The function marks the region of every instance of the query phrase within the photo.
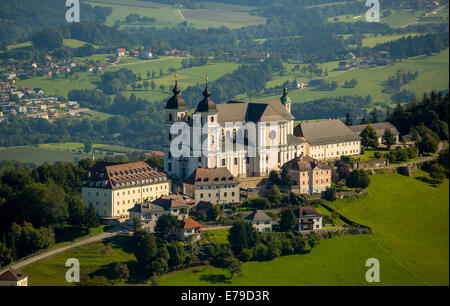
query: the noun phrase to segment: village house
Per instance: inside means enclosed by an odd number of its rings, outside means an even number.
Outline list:
[[[358,125],[350,126],[349,127],[355,134],[359,136],[363,130],[367,128],[370,125],[376,132],[378,139],[379,144],[383,144],[383,136],[386,130],[388,129],[394,134],[397,144],[399,141],[400,134],[398,131],[393,125],[388,122],[382,122],[380,123],[374,123],[362,125]]]
[[[183,193],[188,196],[194,199],[196,203],[203,201],[209,202],[213,204],[219,204],[240,203],[240,182],[231,174],[227,168],[222,167],[220,168],[197,168],[188,178],[183,181]]]
[[[321,230],[322,228],[323,215],[317,212],[313,207],[309,206],[307,207],[300,207],[298,211],[299,212],[298,231],[302,231]]]
[[[167,174],[153,167],[149,164],[145,162],[138,162],[134,163],[113,165],[104,163],[97,164],[89,173],[87,178],[83,181],[82,192],[82,198],[86,205],[93,205],[99,217],[106,222],[114,222],[127,220],[129,216],[129,209],[140,203],[144,203],[146,200],[153,201],[158,198],[169,195],[171,187],[171,183],[167,176]]]
[[[319,160],[325,160],[340,159],[342,155],[349,156],[356,156],[360,154],[361,150],[361,137],[355,133],[340,120],[336,119],[337,120],[329,120],[310,122],[303,122],[297,125],[294,130],[294,135],[308,142],[308,151],[306,155]]]
[[[127,50],[124,48],[118,48],[116,51],[116,57],[125,57],[127,54]]]
[[[142,227],[147,231],[153,233],[156,225],[156,221],[163,215],[170,214],[177,217],[179,220],[183,220],[188,217],[190,209],[195,205],[195,202],[190,198],[180,195],[167,195],[150,202],[146,202],[137,204],[131,209],[129,209],[130,217],[130,224],[133,225],[135,217],[142,222]]]
[[[339,69],[342,70],[348,70],[352,67],[351,66],[350,62],[344,61],[343,61],[339,63]]]
[[[245,218],[245,222],[251,223],[254,228],[260,232],[272,232],[273,219],[270,217],[264,212],[260,210],[258,210],[253,212]]]
[[[188,242],[194,242],[198,241],[202,239],[202,235],[201,231],[202,225],[198,222],[190,218],[186,218],[182,220],[177,228],[176,232],[176,236],[179,241]]]
[[[289,171],[289,176],[295,183],[295,187],[299,188],[301,194],[308,194],[308,195],[321,193],[331,186],[332,182],[332,166],[324,162],[319,161],[309,156],[302,156],[293,159],[285,164],[285,166]]]
[[[28,286],[28,276],[12,268],[7,269],[4,273],[0,274],[0,286]]]

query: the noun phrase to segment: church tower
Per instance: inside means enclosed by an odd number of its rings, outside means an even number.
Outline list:
[[[170,150],[171,141],[176,136],[170,135],[170,129],[172,124],[178,121],[185,121],[187,114],[187,106],[185,101],[180,95],[181,92],[178,86],[177,75],[175,75],[175,85],[172,91],[173,95],[166,103],[165,111],[164,132],[165,130],[164,139],[164,171],[168,174],[175,177],[181,177],[179,172],[180,166],[178,160],[174,159],[171,155]]]
[[[283,95],[280,99],[283,105],[285,106],[289,113],[291,113],[291,107],[292,103],[290,97],[288,95],[288,90],[286,86],[284,88]]]
[[[195,113],[201,116],[201,125],[203,128],[207,127],[208,133],[206,134],[202,134],[201,143],[203,143],[206,139],[208,142],[208,152],[203,152],[202,157],[198,161],[198,166],[205,167],[205,168],[210,166],[210,159],[219,149],[221,144],[219,143],[220,139],[220,126],[218,120],[219,116],[219,112],[216,105],[210,97],[211,93],[208,88],[208,77],[206,74],[206,85],[205,89],[203,93],[204,98],[199,102]],[[216,161],[213,163],[217,165]]]

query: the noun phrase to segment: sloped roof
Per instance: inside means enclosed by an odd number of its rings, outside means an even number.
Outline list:
[[[9,268],[8,270],[1,274],[0,275],[0,281],[19,281],[27,277],[28,276],[12,268]]]
[[[203,226],[200,223],[190,218],[185,218],[182,222],[182,227],[185,229],[195,229],[200,228]]]
[[[219,113],[218,119],[219,123],[234,122],[271,122],[293,120],[294,118],[279,100],[273,101],[245,103],[243,102],[231,101],[225,104],[218,104],[217,109]]]
[[[91,176],[84,182],[83,187],[113,189],[128,188],[134,186],[148,185],[154,183],[158,183],[167,180],[167,174],[156,169],[146,162],[137,162],[133,163],[111,165],[98,163],[91,171]]]
[[[195,169],[193,173],[189,177],[182,182],[184,183],[198,186],[205,185],[231,184],[238,184],[239,182],[230,172],[226,167],[222,167],[218,168],[199,168]]]
[[[163,209],[168,210],[171,208],[187,208],[194,204],[196,202],[195,201],[187,197],[182,196],[182,195],[177,194],[175,195],[170,195],[159,198],[151,202],[151,206],[155,205],[156,206],[162,207]]]
[[[256,210],[258,211],[255,211],[246,217],[246,220],[255,221],[272,221],[273,219],[264,212],[260,210]]]
[[[304,140],[297,137],[291,134],[288,134],[287,137],[287,142],[289,146],[294,146],[303,144],[307,143]]]
[[[320,217],[323,217],[323,215],[317,212],[313,207],[309,206],[307,207],[300,207],[299,210],[299,218]]]
[[[284,166],[286,166],[289,170],[304,171],[308,171],[313,170],[317,168],[322,169],[330,169],[333,167],[332,166],[324,162],[319,161],[314,159],[314,158],[307,156],[303,156],[301,157],[297,157],[287,162]]]
[[[331,120],[312,122],[303,122],[296,126],[294,130],[294,135],[298,137],[303,137],[312,145],[323,145],[344,142],[353,141],[357,141],[362,138],[357,135],[348,127],[340,120],[336,119],[337,120]]]
[[[352,131],[358,135],[369,125],[374,128],[376,132],[378,137],[382,137],[383,136],[386,129],[390,129],[396,137],[397,136],[401,134],[398,131],[395,126],[394,126],[388,122],[383,122],[379,123],[374,123],[362,125],[349,126],[349,127]]]

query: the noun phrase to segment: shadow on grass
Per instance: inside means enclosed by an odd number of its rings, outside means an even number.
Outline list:
[[[89,229],[83,228],[76,228],[68,227],[61,230],[57,230],[56,233],[55,242],[57,243],[69,241],[73,241],[89,234]]]
[[[207,275],[202,275],[200,278],[201,281],[205,281],[214,284],[222,283],[223,284],[231,284],[231,282],[229,278],[222,274],[211,274]]]
[[[126,281],[127,284],[146,284],[150,278],[144,273],[143,273],[142,269],[136,261],[122,262],[127,265],[129,272],[130,276]],[[111,264],[105,265],[93,272],[89,274],[89,277],[99,276],[103,276],[113,283],[116,281],[112,279],[111,273],[114,263],[109,263]]]
[[[119,249],[120,249],[129,254],[134,253],[135,249],[135,246],[133,242],[133,237],[129,236],[125,236],[120,235],[110,238],[104,240],[104,244],[110,244],[112,248]]]
[[[426,177],[416,177],[415,179],[427,184],[429,184],[431,187],[438,188],[440,183],[441,183],[441,182],[434,180],[431,179]]]

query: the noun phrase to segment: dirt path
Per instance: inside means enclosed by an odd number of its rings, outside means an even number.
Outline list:
[[[121,228],[115,228],[108,232],[105,232],[95,236],[73,243],[69,245],[42,253],[20,261],[0,271],[0,274],[10,268],[10,267],[14,269],[19,269],[27,265],[45,258],[55,255],[73,248],[89,244],[113,237],[120,233]]]

